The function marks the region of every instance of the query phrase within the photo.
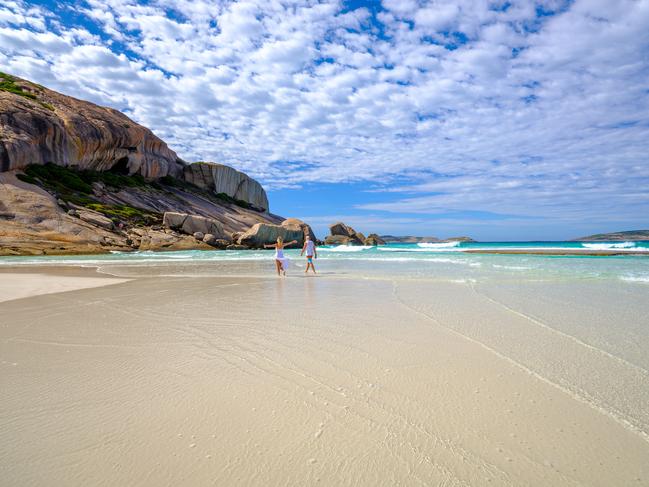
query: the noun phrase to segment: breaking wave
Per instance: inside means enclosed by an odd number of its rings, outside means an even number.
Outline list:
[[[636,243],[625,241],[627,242],[611,243],[582,243],[582,247],[595,250],[602,250],[623,249],[632,248],[636,247]]]
[[[425,242],[417,243],[417,246],[424,248],[434,248],[432,249],[441,248],[450,248],[459,246],[461,242],[457,241],[454,241],[450,242],[443,242],[433,243]]]

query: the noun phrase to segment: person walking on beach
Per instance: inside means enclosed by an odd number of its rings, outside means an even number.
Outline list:
[[[286,269],[288,265],[288,258],[284,256],[283,252],[284,246],[289,246],[298,242],[294,240],[285,244],[282,237],[278,237],[275,244],[265,244],[263,248],[275,248],[276,250],[275,257],[274,255],[278,276],[283,274],[286,277]]]
[[[316,272],[313,261],[315,257],[317,260],[317,252],[315,243],[309,238],[311,237],[307,235],[300,255],[303,256],[306,251],[307,265],[304,273],[308,273],[309,267],[310,267],[315,275]]]

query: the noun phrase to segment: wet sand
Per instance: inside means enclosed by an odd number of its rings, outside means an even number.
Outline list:
[[[588,401],[594,387],[577,372],[585,364],[600,375],[608,369],[599,352],[578,346],[566,336],[520,320],[524,319],[499,305],[500,289],[483,289],[469,283],[418,283],[330,276],[310,278],[295,275],[286,279],[247,277],[143,277],[117,284],[1,302],[0,308],[0,485],[139,485],[373,485],[647,485],[649,481],[649,443],[643,431],[647,419],[643,404],[615,403],[613,395]],[[641,366],[624,367],[613,357],[607,358],[621,370],[621,388],[642,389],[630,398],[641,399],[646,378]],[[557,373],[574,358],[576,379]],[[536,335],[515,337],[521,326],[538,328]],[[40,268],[37,275],[57,276],[57,270]],[[521,299],[520,309],[534,305]],[[98,275],[88,269],[88,279]],[[544,361],[544,353],[556,360]]]

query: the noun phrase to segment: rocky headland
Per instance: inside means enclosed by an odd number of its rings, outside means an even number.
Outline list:
[[[572,241],[649,241],[649,230],[633,230],[633,231],[611,232],[613,233],[596,234],[575,239]]]
[[[360,245],[371,246],[384,245],[386,242],[376,234],[371,234],[366,237],[363,233],[357,231],[353,228],[341,222],[337,222],[329,226],[330,234],[325,239],[324,243],[327,245]]]
[[[149,129],[136,123],[118,111],[61,94],[37,84],[0,72],[0,255],[19,255],[93,253],[113,251],[210,249],[259,247],[282,236],[302,242],[306,233],[315,238],[311,227],[299,220],[282,218],[270,212],[267,195],[260,183],[245,174],[226,165],[208,162],[189,163],[183,160]]]

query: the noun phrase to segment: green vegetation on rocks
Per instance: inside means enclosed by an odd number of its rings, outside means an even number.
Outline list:
[[[54,111],[54,107],[50,104],[42,101],[38,99],[37,95],[31,92],[24,90],[21,86],[16,83],[17,78],[6,73],[0,71],[0,91],[3,91],[15,94],[38,102],[40,105],[49,110]],[[42,89],[44,88],[40,85],[33,84]]]
[[[0,71],[0,91],[4,91],[16,94],[30,99],[37,100],[37,96],[30,92],[22,90],[24,89],[16,84],[16,78],[10,75]]]
[[[85,171],[76,171],[50,163],[45,165],[29,165],[22,174],[16,175],[22,181],[40,186],[67,203],[87,208],[98,212],[116,221],[122,220],[135,225],[142,225],[155,223],[161,220],[160,214],[147,211],[130,206],[119,204],[106,204],[97,199],[93,194],[92,182],[100,182],[106,186],[118,190],[127,187],[134,187],[147,188],[147,183],[141,175],[129,176],[107,172]]]

